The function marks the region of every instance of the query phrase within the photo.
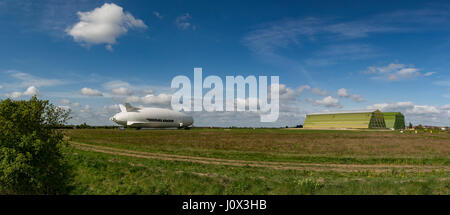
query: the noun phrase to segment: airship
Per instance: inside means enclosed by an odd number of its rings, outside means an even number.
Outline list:
[[[128,102],[124,105],[119,105],[121,112],[117,114],[110,118],[110,120],[116,123],[125,127],[129,127],[138,129],[145,128],[183,128],[187,129],[193,126],[193,118],[184,113],[175,111],[169,109],[157,108],[140,108],[131,106]]]

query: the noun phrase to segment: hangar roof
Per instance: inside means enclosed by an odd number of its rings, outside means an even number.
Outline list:
[[[309,115],[316,115],[333,114],[339,114],[356,113],[371,113],[379,110],[377,109],[364,109],[360,110],[346,110],[330,112],[321,112],[306,114]]]

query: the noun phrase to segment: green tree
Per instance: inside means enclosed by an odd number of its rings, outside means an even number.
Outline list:
[[[412,123],[410,121],[408,128],[412,129],[413,127]]]
[[[73,177],[72,172],[72,168],[69,163],[67,141],[64,141],[63,133],[55,128],[64,124],[69,118],[70,111],[55,106],[44,100],[38,100],[35,96],[27,101],[14,101],[10,99],[0,101],[0,193],[5,194],[64,194],[70,191]]]

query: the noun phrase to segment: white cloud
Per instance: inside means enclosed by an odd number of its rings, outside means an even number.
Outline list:
[[[64,106],[56,106],[59,108],[63,110],[68,111],[72,109],[68,106],[62,105]]]
[[[444,109],[449,106],[444,106],[440,109],[434,106],[428,105],[417,105],[410,101],[405,102],[381,103],[368,106],[367,105],[367,109],[378,109],[384,112],[401,112],[404,114],[408,121],[413,121],[417,123],[425,124],[438,125],[447,124],[450,116],[448,112]]]
[[[429,76],[435,73],[433,72],[428,72],[424,74],[421,73],[419,69],[411,65],[400,64],[396,63],[392,63],[388,65],[380,67],[372,67],[374,66],[368,67],[368,68],[364,73],[373,75],[372,79],[378,79],[391,81],[404,80],[412,79],[416,77],[423,76]]]
[[[353,95],[348,93],[347,89],[343,88],[339,88],[341,89],[338,89],[337,94],[339,97],[348,98],[350,98],[357,102],[362,102],[366,100],[360,95],[355,94]]]
[[[327,91],[320,88],[310,88],[309,91],[313,94],[317,95],[324,96],[328,95],[328,92]]]
[[[118,104],[115,104],[107,106],[105,104],[104,108],[105,110],[110,111],[119,111],[120,109],[119,105]]]
[[[39,90],[34,86],[30,86],[23,92],[16,92],[18,91],[8,94],[5,95],[12,98],[18,98],[24,96],[36,96],[40,95]]]
[[[407,113],[416,114],[438,114],[441,112],[436,107],[427,105],[415,105],[413,109],[411,110],[407,110]]]
[[[91,96],[103,96],[103,93],[102,93],[98,90],[93,89],[89,88],[83,88],[81,89],[81,93],[82,95]]]
[[[142,97],[138,96],[130,96],[125,98],[125,102],[133,103],[137,103],[147,105],[163,106],[167,106],[170,105],[171,101],[172,95],[164,93],[162,93],[158,95],[150,94],[147,95]]]
[[[341,97],[349,97],[350,95],[349,93],[348,95],[347,89],[343,88],[341,88],[337,91],[337,95]]]
[[[170,104],[172,96],[173,95],[165,94],[166,93],[162,93],[156,96],[151,94],[145,96],[141,98],[141,103],[146,104],[161,105],[165,105]]]
[[[184,30],[191,28],[194,30],[196,29],[196,26],[191,23],[190,21],[192,18],[190,14],[188,13],[185,14],[180,16],[176,18],[175,23],[175,24],[179,29]]]
[[[106,46],[105,44],[105,48],[109,51],[113,52],[114,50],[114,49],[111,44],[107,44]]]
[[[154,93],[153,90],[149,89],[145,89],[140,91],[142,92],[140,93],[147,94],[153,94]]]
[[[312,88],[308,85],[303,85],[299,87],[298,86],[297,91],[300,93],[302,93],[305,89],[308,90]]]
[[[103,85],[104,88],[111,91],[113,95],[120,96],[129,96],[133,94],[133,90],[137,90],[136,87],[127,82],[119,80],[113,80],[115,81],[110,81],[104,84]]]
[[[434,72],[428,72],[422,75],[426,77],[427,77],[432,75],[436,73]]]
[[[143,95],[154,94],[154,91],[150,88],[156,88],[158,92],[167,92],[173,90],[170,88],[155,86],[143,85],[131,84],[128,82],[120,80],[115,80],[104,83],[102,86],[108,91],[112,91],[110,92],[115,96],[130,96],[136,94]]]
[[[295,90],[286,86],[285,84],[280,84],[278,85],[279,91],[279,99],[295,99],[296,95],[297,97],[298,92]],[[272,84],[271,87],[271,89],[277,85]]]
[[[23,94],[28,96],[32,96],[37,95],[39,94],[39,90],[34,86],[30,86],[30,87],[26,89],[26,90]]]
[[[448,104],[441,106],[440,109],[445,110],[450,110],[450,104]]]
[[[136,19],[129,13],[123,11],[123,8],[113,3],[110,4],[106,3],[104,5],[91,11],[85,12],[78,12],[77,14],[80,20],[79,22],[66,29],[66,33],[73,37],[75,41],[84,45],[101,44],[106,44],[107,50],[112,50],[112,45],[116,43],[117,38],[128,32],[129,29],[139,28],[146,29],[147,27],[145,23],[140,19]]]
[[[85,107],[79,111],[82,113],[86,113],[90,112],[91,109],[89,105],[85,105]]]
[[[390,74],[389,77],[390,80],[407,79],[415,77],[420,75],[419,69],[413,68],[404,68],[399,70],[394,74]]]
[[[128,96],[133,94],[132,90],[129,89],[125,87],[120,87],[118,88],[112,89],[111,92],[115,95]]]
[[[359,102],[364,102],[365,100],[361,95],[355,94],[353,95],[351,95],[351,97],[354,101]]]
[[[60,103],[67,105],[71,103],[70,101],[66,99],[62,99],[61,101],[60,99]]]
[[[378,109],[382,111],[403,111],[408,109],[412,109],[414,106],[415,105],[411,102],[396,102],[394,103],[385,103],[375,104],[367,107],[367,109]]]
[[[62,104],[64,104],[64,106],[75,107],[80,107],[81,105],[81,104],[77,102],[73,102],[67,99],[61,99],[59,102]]]
[[[47,86],[55,86],[60,85],[65,83],[64,81],[56,79],[49,79],[37,77],[30,74],[14,70],[8,70],[7,73],[8,73],[15,79],[19,80],[21,82],[19,83],[14,83],[15,86],[21,86],[19,87],[30,86],[42,87]]]
[[[0,85],[0,89],[4,88],[2,87],[4,86]]]
[[[153,15],[159,19],[162,19],[163,17],[159,12],[155,11],[153,11]]]
[[[103,84],[103,87],[107,88],[105,89],[110,89],[110,90],[115,88],[126,87],[124,88],[129,88],[132,86],[127,82],[119,80],[113,80],[115,81],[110,81]]]
[[[22,96],[24,94],[21,92],[14,92],[10,94],[6,94],[6,96],[13,98],[18,98]]]
[[[332,107],[341,108],[342,106],[340,104],[338,99],[331,96],[328,96],[320,100],[307,99],[307,101],[311,102],[314,105],[321,105],[327,107]]]

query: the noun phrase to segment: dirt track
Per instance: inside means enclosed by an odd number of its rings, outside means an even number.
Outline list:
[[[343,172],[366,171],[385,172],[393,169],[397,169],[408,172],[429,172],[439,170],[450,171],[450,166],[440,165],[419,165],[377,164],[339,164],[317,163],[305,163],[283,162],[256,161],[236,160],[213,158],[191,156],[155,153],[127,150],[81,143],[75,142],[70,142],[71,145],[80,150],[90,151],[123,156],[170,161],[175,161],[197,163],[215,165],[221,165],[243,167],[243,166],[258,167],[287,170],[298,170],[321,171],[336,171]]]

